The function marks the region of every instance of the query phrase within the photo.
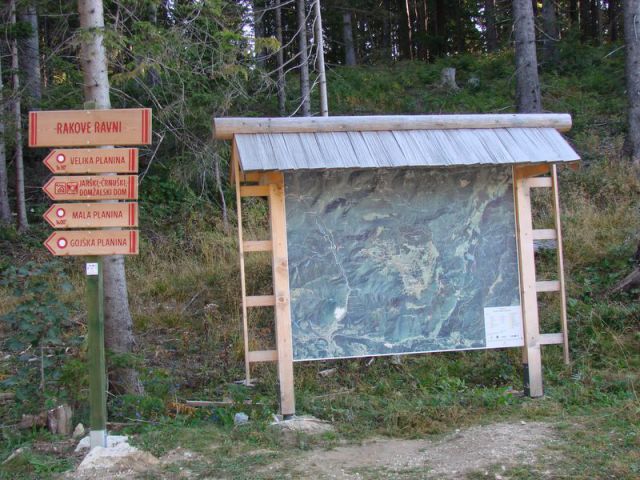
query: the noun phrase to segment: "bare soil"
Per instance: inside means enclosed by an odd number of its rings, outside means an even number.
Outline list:
[[[441,437],[410,440],[382,438],[373,439],[358,445],[344,445],[330,450],[316,449],[289,457],[287,462],[277,461],[254,472],[257,478],[322,479],[356,480],[367,479],[462,479],[472,475],[479,475],[484,478],[507,480],[509,468],[527,465],[535,465],[541,479],[552,474],[550,469],[541,465],[555,462],[553,447],[559,440],[553,425],[539,422],[514,422],[470,427]],[[131,459],[132,464],[128,465],[124,458],[104,471],[72,472],[63,477],[88,480],[104,478],[132,479],[139,478],[197,478],[198,464],[206,464],[206,457],[183,448],[177,448],[155,462],[145,462],[133,455]]]
[[[476,426],[450,434],[438,439],[401,440],[397,439],[377,439],[355,446],[343,446],[327,451],[311,451],[296,462],[298,467],[291,473],[293,478],[340,479],[391,478],[445,478],[450,479],[465,478],[469,473],[476,472],[491,478],[502,477],[499,472],[503,472],[510,467],[535,464],[541,460],[543,447],[552,447],[554,442],[558,442],[554,428],[546,423],[529,423],[519,422]],[[544,456],[549,459],[550,451],[545,451]]]

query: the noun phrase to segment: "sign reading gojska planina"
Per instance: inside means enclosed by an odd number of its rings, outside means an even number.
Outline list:
[[[57,231],[51,234],[44,243],[45,247],[54,255],[59,256],[102,255],[137,255],[139,246],[137,230],[79,230],[77,231]]]
[[[53,177],[47,182],[43,188],[44,192],[53,200],[86,200],[134,200],[138,198],[138,177],[135,175],[105,175],[101,176],[57,176]]]
[[[76,174],[99,173],[138,173],[138,148],[114,148],[112,149],[55,149],[42,161],[53,174]]]
[[[138,203],[64,203],[62,204],[53,204],[45,213],[43,217],[52,227],[61,229],[70,228],[97,228],[120,227],[138,227]]]
[[[146,145],[151,143],[151,109],[144,109],[82,110],[58,111],[35,111],[29,113],[29,147],[99,146],[114,145]]]

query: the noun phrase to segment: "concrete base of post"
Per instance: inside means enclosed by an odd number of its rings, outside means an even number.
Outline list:
[[[91,430],[89,435],[90,439],[90,448],[92,449],[99,446],[107,448],[107,430]]]

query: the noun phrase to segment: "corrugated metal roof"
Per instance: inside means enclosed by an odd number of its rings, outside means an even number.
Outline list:
[[[448,166],[461,165],[569,162],[579,160],[577,154],[557,130],[551,128],[499,128],[491,129],[423,130],[351,132],[236,134],[235,138],[243,171],[359,168],[380,168],[418,166]]]

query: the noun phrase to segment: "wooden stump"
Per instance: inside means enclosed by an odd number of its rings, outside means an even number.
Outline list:
[[[47,412],[47,427],[53,434],[57,434],[67,436],[71,435],[72,431],[72,410],[68,405],[64,404],[48,411]]]
[[[459,90],[455,77],[456,73],[456,68],[444,68],[441,72],[441,85],[446,88],[455,91]]]

